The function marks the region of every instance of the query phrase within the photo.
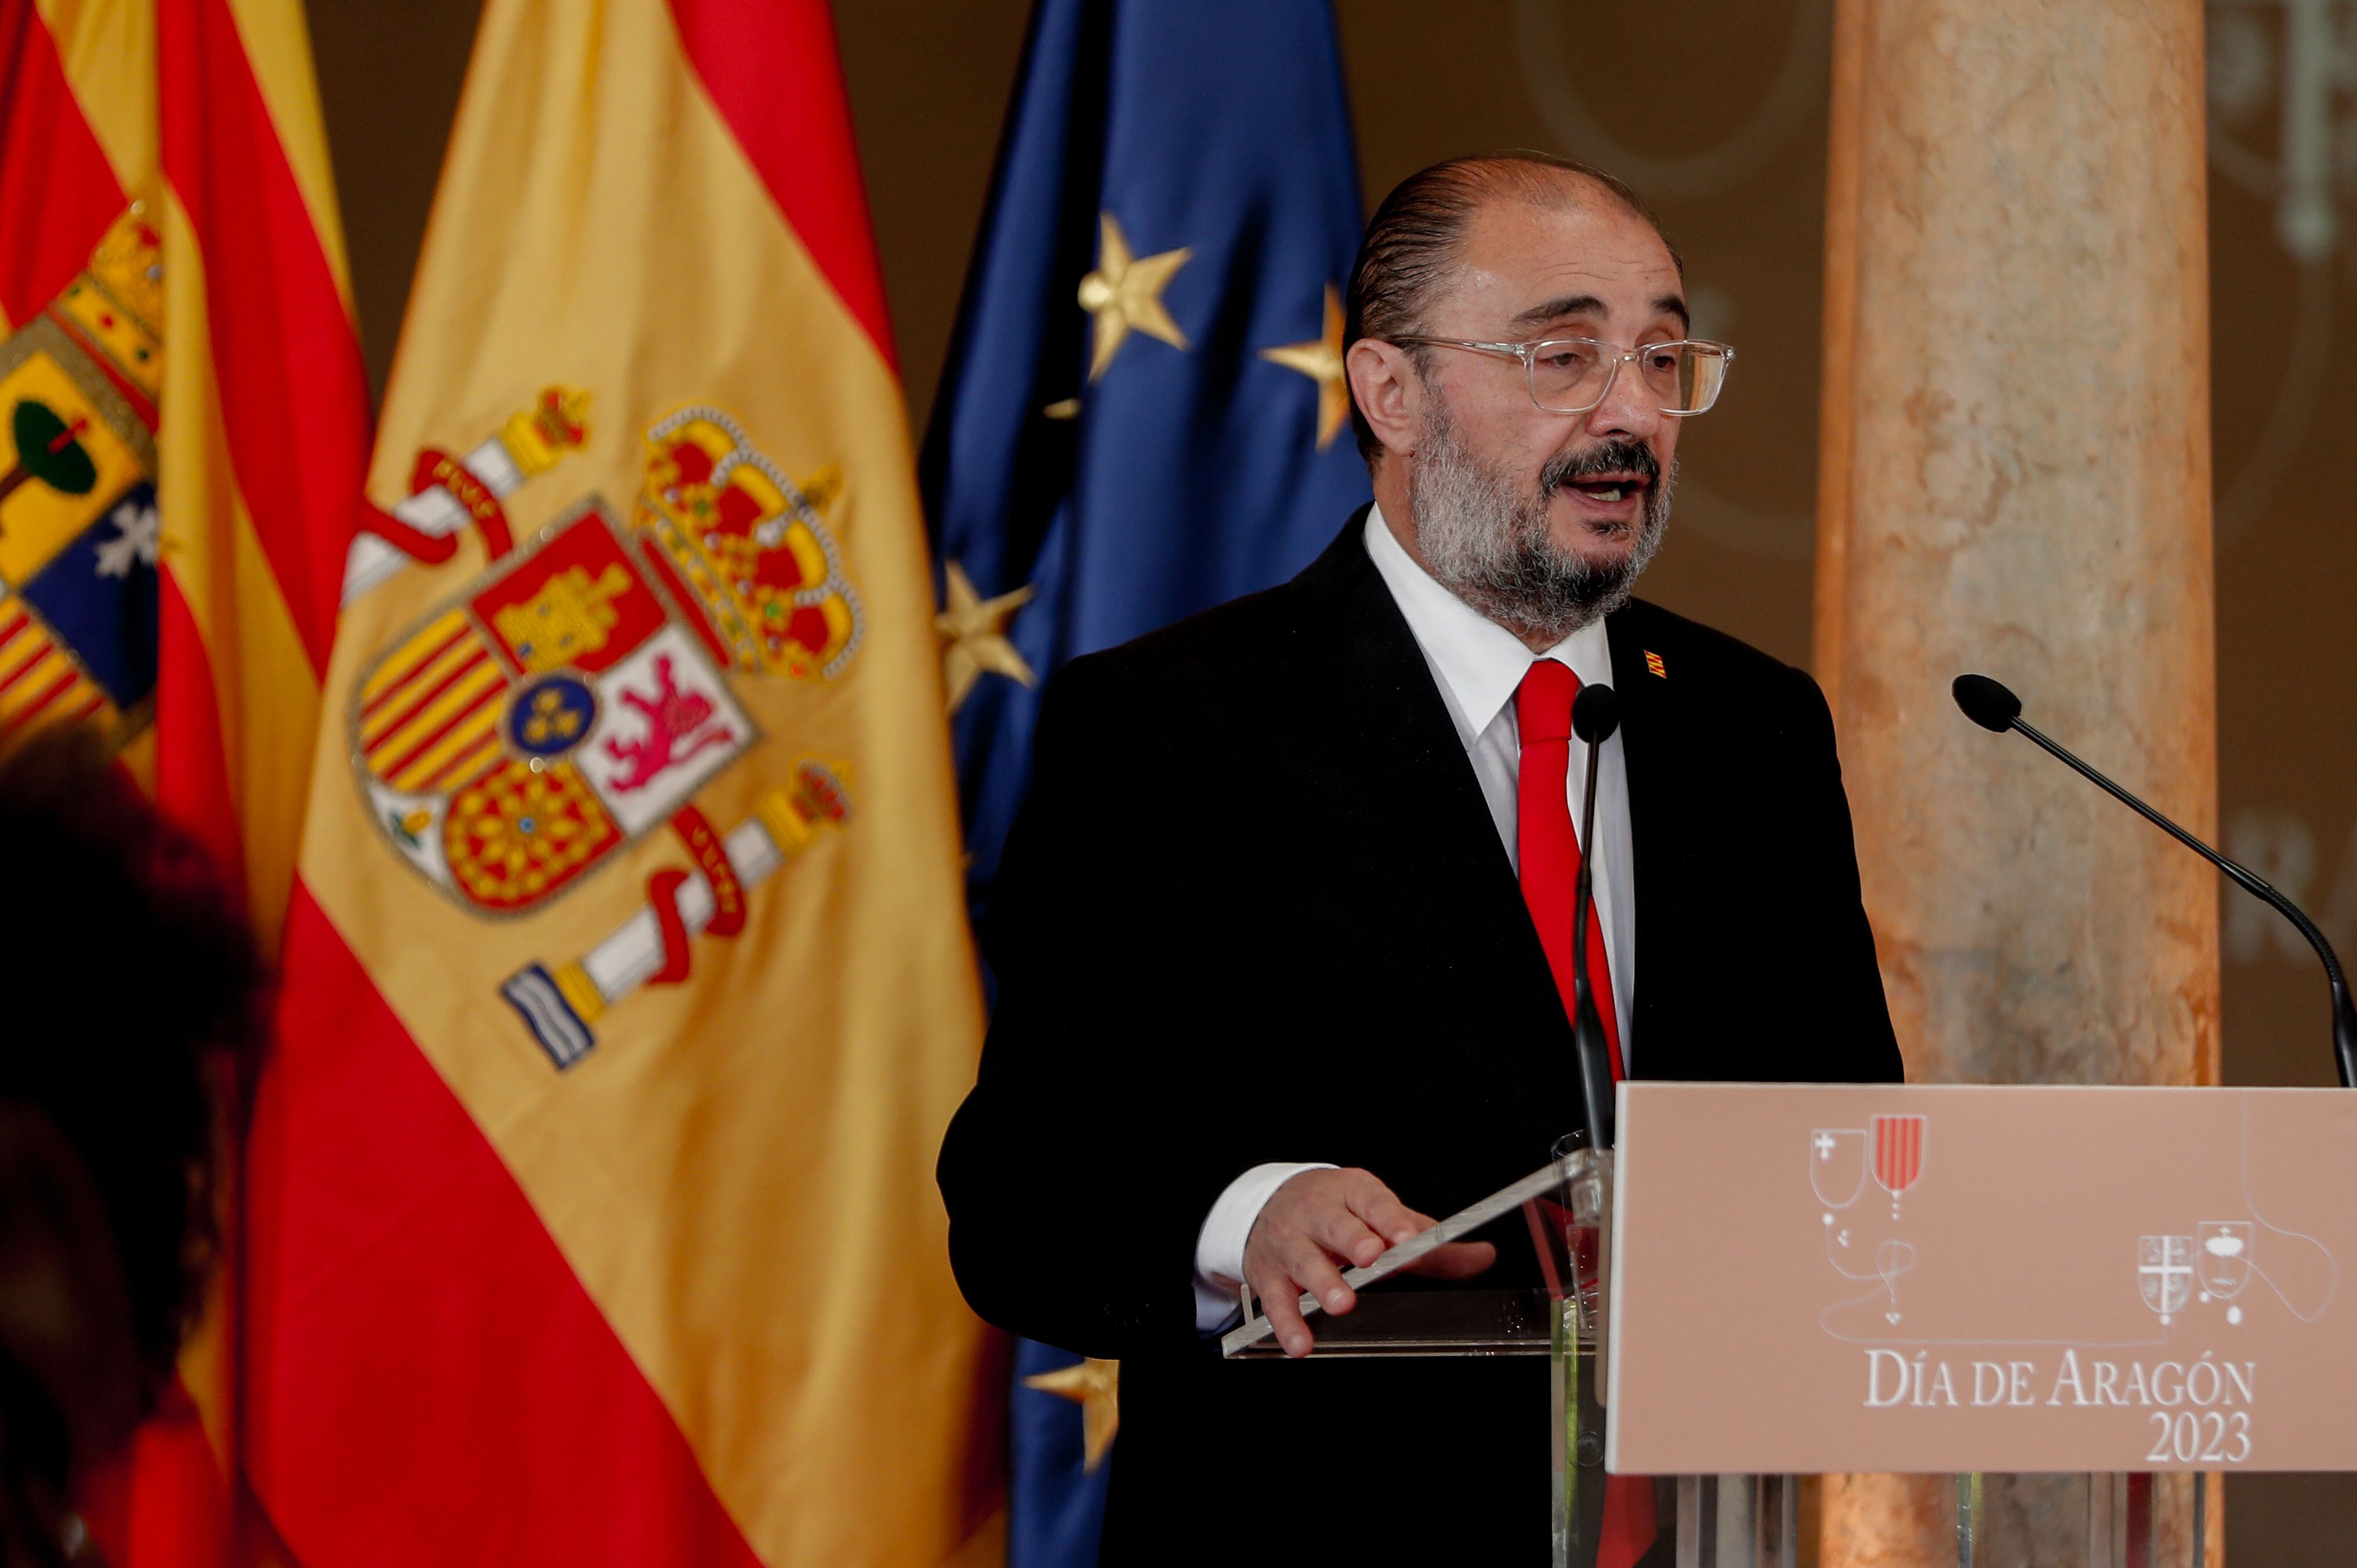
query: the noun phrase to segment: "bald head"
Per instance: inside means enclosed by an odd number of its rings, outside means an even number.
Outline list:
[[[1621,181],[1599,170],[1539,152],[1515,152],[1464,156],[1432,166],[1405,179],[1387,196],[1369,223],[1349,283],[1343,343],[1422,335],[1432,305],[1446,289],[1461,258],[1467,235],[1478,211],[1503,203],[1544,208],[1601,206],[1638,218],[1661,236],[1660,222],[1639,197]],[[1353,399],[1353,424],[1361,454],[1372,463],[1382,448]],[[1663,234],[1661,242],[1682,274],[1682,260]]]

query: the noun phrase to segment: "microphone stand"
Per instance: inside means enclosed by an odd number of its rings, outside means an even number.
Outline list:
[[[2328,940],[2303,910],[2257,875],[2201,842],[2016,714],[2008,720],[2009,725],[2214,865],[2232,881],[2280,913],[2295,926],[2314,950],[2325,967],[2331,997],[2333,1042],[2340,1081],[2343,1088],[2357,1087],[2357,1010],[2346,975]]]
[[[1600,747],[1609,731],[1587,740],[1587,765],[1579,834],[1581,860],[1577,881],[1572,934],[1575,1047],[1591,1149],[1601,1152],[1617,1146],[1616,1108],[1609,1047],[1594,997],[1588,971],[1586,935],[1592,900],[1593,831]]]

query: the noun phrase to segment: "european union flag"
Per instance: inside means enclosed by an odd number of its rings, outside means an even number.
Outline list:
[[[1026,788],[1040,682],[1060,663],[1291,576],[1312,559],[1370,492],[1351,436],[1341,363],[1341,295],[1361,231],[1361,196],[1329,0],[1039,0],[921,467],[937,559],[974,906],[984,912],[1005,835]],[[1067,1374],[1060,1396],[1023,1380],[1071,1366],[1070,1354],[1020,1345],[1012,1422],[1012,1568],[1077,1568],[1095,1561],[1106,1469],[1085,1465],[1080,1399],[1093,1392],[1102,1420],[1108,1369]]]

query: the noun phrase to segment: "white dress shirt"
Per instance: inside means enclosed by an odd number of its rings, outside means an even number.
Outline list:
[[[1517,861],[1519,735],[1512,697],[1535,659],[1553,659],[1569,667],[1584,685],[1613,679],[1606,630],[1600,619],[1535,656],[1513,634],[1477,612],[1429,576],[1400,543],[1376,507],[1365,524],[1365,547],[1415,638],[1475,773],[1510,865]],[[1582,845],[1592,862],[1596,913],[1605,945],[1624,1067],[1634,1069],[1630,1006],[1633,993],[1633,894],[1628,783],[1622,739],[1617,731],[1600,748],[1593,849]],[[1244,1245],[1258,1214],[1275,1190],[1294,1175],[1331,1165],[1273,1162],[1246,1171],[1223,1191],[1200,1230],[1195,1262],[1198,1326],[1209,1332],[1236,1314]],[[1576,832],[1586,783],[1587,747],[1575,743],[1570,749],[1568,800]]]

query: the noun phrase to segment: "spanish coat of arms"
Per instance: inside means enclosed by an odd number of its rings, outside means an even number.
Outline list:
[[[805,758],[736,831],[717,832],[694,806],[694,796],[759,738],[730,685],[737,679],[828,682],[850,666],[862,639],[862,612],[821,511],[836,483],[831,474],[797,485],[761,453],[726,411],[700,404],[675,410],[645,429],[643,482],[627,521],[592,494],[521,545],[510,536],[502,499],[587,439],[586,394],[555,387],[462,459],[432,450],[419,455],[410,499],[378,519],[347,571],[348,599],[409,558],[447,559],[457,529],[476,525],[493,556],[486,571],[382,650],[353,685],[348,716],[351,759],[369,815],[404,863],[464,908],[485,918],[525,915],[585,883],[636,839],[669,828],[702,874],[658,872],[648,884],[651,921],[633,921],[597,951],[555,967],[530,964],[503,991],[560,1068],[590,1048],[597,1015],[635,984],[684,978],[686,939],[694,929],[728,937],[742,926],[744,891],[849,811],[845,784],[834,766]]]

